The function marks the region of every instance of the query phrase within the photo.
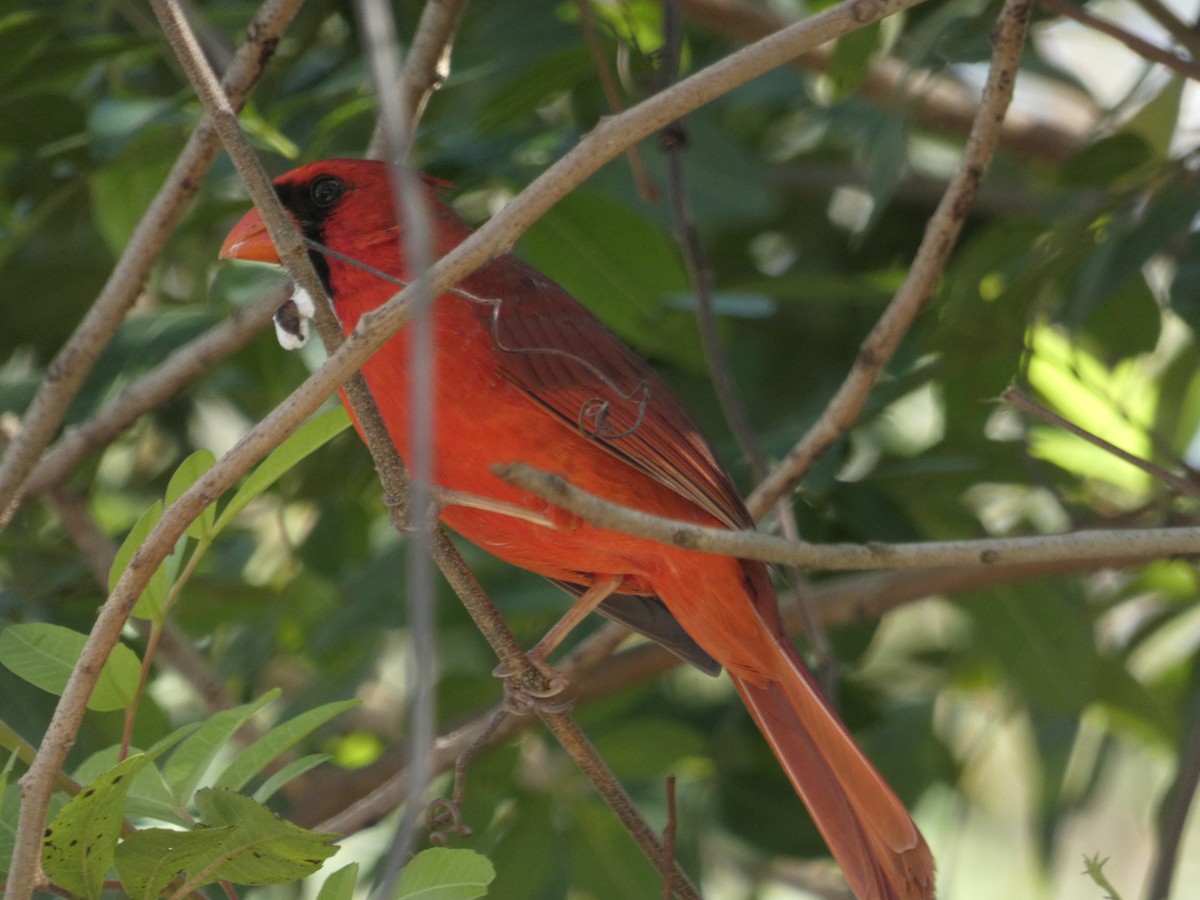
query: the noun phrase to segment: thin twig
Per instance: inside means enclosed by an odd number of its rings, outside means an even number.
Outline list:
[[[56,354],[37,393],[23,417],[22,428],[0,463],[0,529],[8,523],[25,479],[60,426],[74,397],[142,288],[166,240],[184,212],[218,151],[219,143],[210,118],[200,122],[138,225],[100,294],[67,343]],[[266,0],[256,15],[221,84],[234,108],[240,108],[299,6],[301,0]]]
[[[676,236],[696,301],[696,316],[705,360],[723,416],[749,465],[755,481],[761,481],[768,475],[768,460],[757,438],[748,413],[739,393],[719,331],[715,310],[712,273],[704,257],[687,187],[684,154],[687,136],[681,119],[663,129],[659,140],[666,159],[669,203]],[[798,588],[795,596],[806,625],[805,631],[813,654],[815,672],[825,695],[832,700],[836,695],[836,672],[830,639],[810,602],[803,572],[792,566],[787,573]],[[679,0],[664,0],[662,67],[663,87],[677,83],[683,40]],[[781,498],[776,507],[782,532],[790,540],[799,540],[799,530],[794,510],[786,498]]]
[[[422,801],[432,776],[430,756],[437,729],[433,690],[437,680],[435,587],[430,549],[433,531],[437,528],[433,491],[433,420],[435,335],[432,320],[428,275],[433,255],[431,224],[418,179],[404,157],[411,140],[412,110],[406,106],[408,94],[403,85],[401,55],[394,17],[384,0],[358,0],[357,8],[376,96],[384,159],[393,161],[392,200],[396,217],[404,225],[395,239],[417,294],[406,330],[409,352],[408,423],[410,443],[405,523],[408,530],[406,578],[406,594],[412,638],[407,663],[412,686],[409,718],[410,750],[408,798],[379,874],[373,896],[387,900],[392,896],[397,879],[412,855],[418,829],[423,818]]]
[[[1200,697],[1193,695],[1190,729],[1179,759],[1177,776],[1170,792],[1164,800],[1165,809],[1161,815],[1157,853],[1153,867],[1148,900],[1166,900],[1170,895],[1179,849],[1200,783]]]
[[[428,101],[449,75],[452,46],[467,0],[426,0],[406,57],[402,85],[404,95],[403,108],[409,111],[410,119],[409,138],[410,142]],[[384,133],[381,120],[378,120],[366,155],[371,158],[384,158]]]
[[[1193,61],[1150,42],[1130,32],[1109,20],[1096,16],[1082,7],[1067,0],[1039,0],[1039,4],[1049,11],[1073,20],[1118,41],[1135,53],[1148,61],[1160,64],[1191,80],[1200,80],[1200,66]]]
[[[1017,387],[1011,386],[1001,394],[1000,399],[1014,408],[1064,430],[1132,465],[1161,482],[1175,492],[1200,499],[1200,485],[1186,478],[1171,472],[1148,460],[1122,449],[1040,404]]]
[[[282,439],[296,430],[352,372],[406,322],[411,291],[406,288],[376,311],[366,315],[337,351],[172,504],[132,558],[128,568],[101,607],[80,657],[60,698],[34,762],[21,780],[23,800],[14,846],[9,883],[14,900],[28,897],[37,876],[38,850],[52,791],[52,781],[71,747],[96,679],[139,593],[191,521]],[[788,61],[797,54],[922,1],[906,0],[872,3],[861,0],[844,1],[703,69],[671,89],[651,97],[621,115],[604,120],[572,150],[550,168],[484,226],[439,261],[430,272],[431,294],[440,294],[491,258],[508,251],[519,235],[550,206],[631,143],[644,138],[673,119]],[[442,539],[434,537],[435,554]]]
[[[822,414],[769,477],[760,483],[746,502],[756,520],[797,484],[816,459],[853,427],[882,371],[919,313],[927,303],[948,260],[997,145],[1014,88],[1023,44],[1025,21],[1012,40],[1000,41],[1011,32],[1001,27],[1005,22],[1003,16],[996,30],[995,45],[982,100],[964,150],[963,159],[928,224],[906,280],[860,348],[851,371]],[[1013,15],[1029,18],[1028,4],[1023,4]]]
[[[115,399],[84,422],[68,428],[61,438],[44,454],[25,482],[21,497],[23,501],[65,481],[85,458],[102,450],[141,416],[157,408],[197,378],[212,371],[219,362],[241,349],[270,326],[272,312],[288,299],[290,287],[282,286],[239,308],[204,334],[174,351],[161,363],[123,389]]]
[[[665,785],[667,816],[663,837],[664,852],[667,859],[674,859],[676,852],[677,820],[676,799],[676,776],[672,774],[667,776]],[[663,882],[663,900],[670,900],[673,893],[671,868],[663,866],[662,870]]]
[[[581,517],[597,527],[645,538],[685,549],[826,571],[883,569],[937,566],[996,566],[1055,561],[1068,557],[1080,559],[1182,557],[1200,556],[1200,527],[1093,530],[1036,536],[919,543],[818,544],[796,543],[756,531],[733,531],[662,518],[610,503],[571,485],[560,477],[517,463],[492,467],[500,477]]]
[[[624,105],[614,79],[605,59],[602,46],[592,19],[591,0],[574,0],[580,19],[580,26],[585,45],[592,59],[593,67],[611,113],[620,113],[624,111]],[[642,159],[639,146],[635,144],[627,148],[626,155],[638,196],[644,201],[653,202],[657,200],[657,191],[648,174]]]
[[[1161,26],[1177,42],[1186,49],[1193,59],[1200,58],[1200,36],[1160,0],[1137,0],[1137,4]]]

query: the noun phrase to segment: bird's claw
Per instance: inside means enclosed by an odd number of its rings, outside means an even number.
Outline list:
[[[426,820],[431,831],[429,839],[432,844],[443,847],[448,845],[452,836],[470,837],[473,830],[462,821],[462,811],[458,802],[449,798],[437,798],[431,802],[426,811]]]
[[[408,506],[406,498],[398,498],[390,494],[385,493],[383,500],[385,505],[389,510],[390,519],[393,526],[399,533],[410,536],[417,532],[420,526],[420,521]],[[431,523],[437,520],[441,512],[442,506],[436,498],[429,505],[428,514],[423,521]]]
[[[534,712],[554,713],[565,712],[573,705],[571,701],[550,702],[564,691],[568,684],[567,680],[561,673],[531,654],[528,659],[541,675],[543,681],[543,685],[517,683],[521,673],[513,670],[502,663],[493,670],[493,675],[502,679],[504,683],[505,696],[503,705],[506,711],[518,715]]]

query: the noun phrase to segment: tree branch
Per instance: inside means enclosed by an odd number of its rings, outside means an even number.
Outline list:
[[[63,483],[85,458],[103,449],[141,416],[157,408],[197,378],[211,371],[221,361],[244,347],[270,325],[272,312],[290,296],[289,286],[280,286],[251,303],[241,307],[204,334],[173,352],[164,361],[128,386],[109,404],[87,420],[70,428],[42,457],[25,482],[19,503]]]
[[[205,117],[198,125],[161,188],[143,216],[97,300],[72,335],[51,362],[43,382],[23,418],[22,428],[0,463],[0,528],[5,527],[15,512],[15,501],[27,476],[58,429],[75,395],[140,291],[162,247],[200,185],[220,146],[211,120]],[[266,0],[252,21],[222,84],[232,106],[240,108],[299,6],[301,0]]]
[[[452,46],[467,0],[426,0],[422,13],[406,57],[403,77],[399,86],[404,95],[403,106],[411,117],[410,140],[428,101],[449,75]],[[385,137],[381,120],[377,120],[367,153],[370,158],[385,158]]]
[[[1112,22],[1094,15],[1087,10],[1068,0],[1039,0],[1040,5],[1049,11],[1077,22],[1116,40],[1147,61],[1160,64],[1189,79],[1200,80],[1200,66],[1193,61],[1154,44],[1124,29]]]
[[[821,415],[775,470],[755,488],[746,504],[756,520],[797,484],[815,460],[852,427],[867,402],[868,396],[909,328],[930,298],[961,231],[986,170],[994,154],[1013,93],[1029,12],[1027,3],[1014,10],[1007,6],[994,33],[994,51],[982,97],[960,165],[930,220],[904,283],[863,343],[851,371]],[[1005,15],[1021,21],[1006,22]]]
[[[996,566],[1052,562],[1068,559],[1087,560],[1200,556],[1200,527],[1093,530],[1037,536],[919,543],[818,544],[796,543],[756,531],[732,531],[657,517],[610,503],[574,487],[558,476],[517,463],[492,467],[495,472],[507,481],[581,517],[596,526],[686,549],[826,571],[862,570],[943,566]]]

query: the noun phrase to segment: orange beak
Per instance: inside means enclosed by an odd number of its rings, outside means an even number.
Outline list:
[[[220,249],[219,256],[223,259],[237,259],[258,261],[279,264],[280,260],[278,253],[270,238],[263,220],[256,209],[251,209],[237,224],[229,234]]]

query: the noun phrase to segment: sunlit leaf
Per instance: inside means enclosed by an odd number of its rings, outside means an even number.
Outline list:
[[[352,900],[357,882],[359,863],[352,863],[339,869],[326,878],[317,896],[317,900]]]
[[[135,775],[150,759],[139,753],[118,764],[91,783],[56,815],[46,829],[43,839],[42,864],[46,872],[55,883],[72,892],[90,898],[99,898],[105,876],[113,864],[123,821],[124,802]]]
[[[163,767],[163,776],[177,802],[183,803],[188,800],[211,763],[233,736],[255,713],[280,696],[280,689],[274,689],[256,700],[246,704],[219,712],[207,719],[198,730],[185,739],[174,752]]]
[[[393,898],[397,900],[472,900],[486,895],[488,886],[495,877],[494,867],[489,859],[473,851],[442,848],[429,848],[416,855],[401,872]]]
[[[215,461],[215,456],[208,449],[200,449],[188,456],[177,468],[170,481],[166,492],[165,505],[169,506],[211,468]],[[215,507],[210,503],[198,517],[189,524],[186,532],[188,536],[200,540],[208,538],[215,522]]]

